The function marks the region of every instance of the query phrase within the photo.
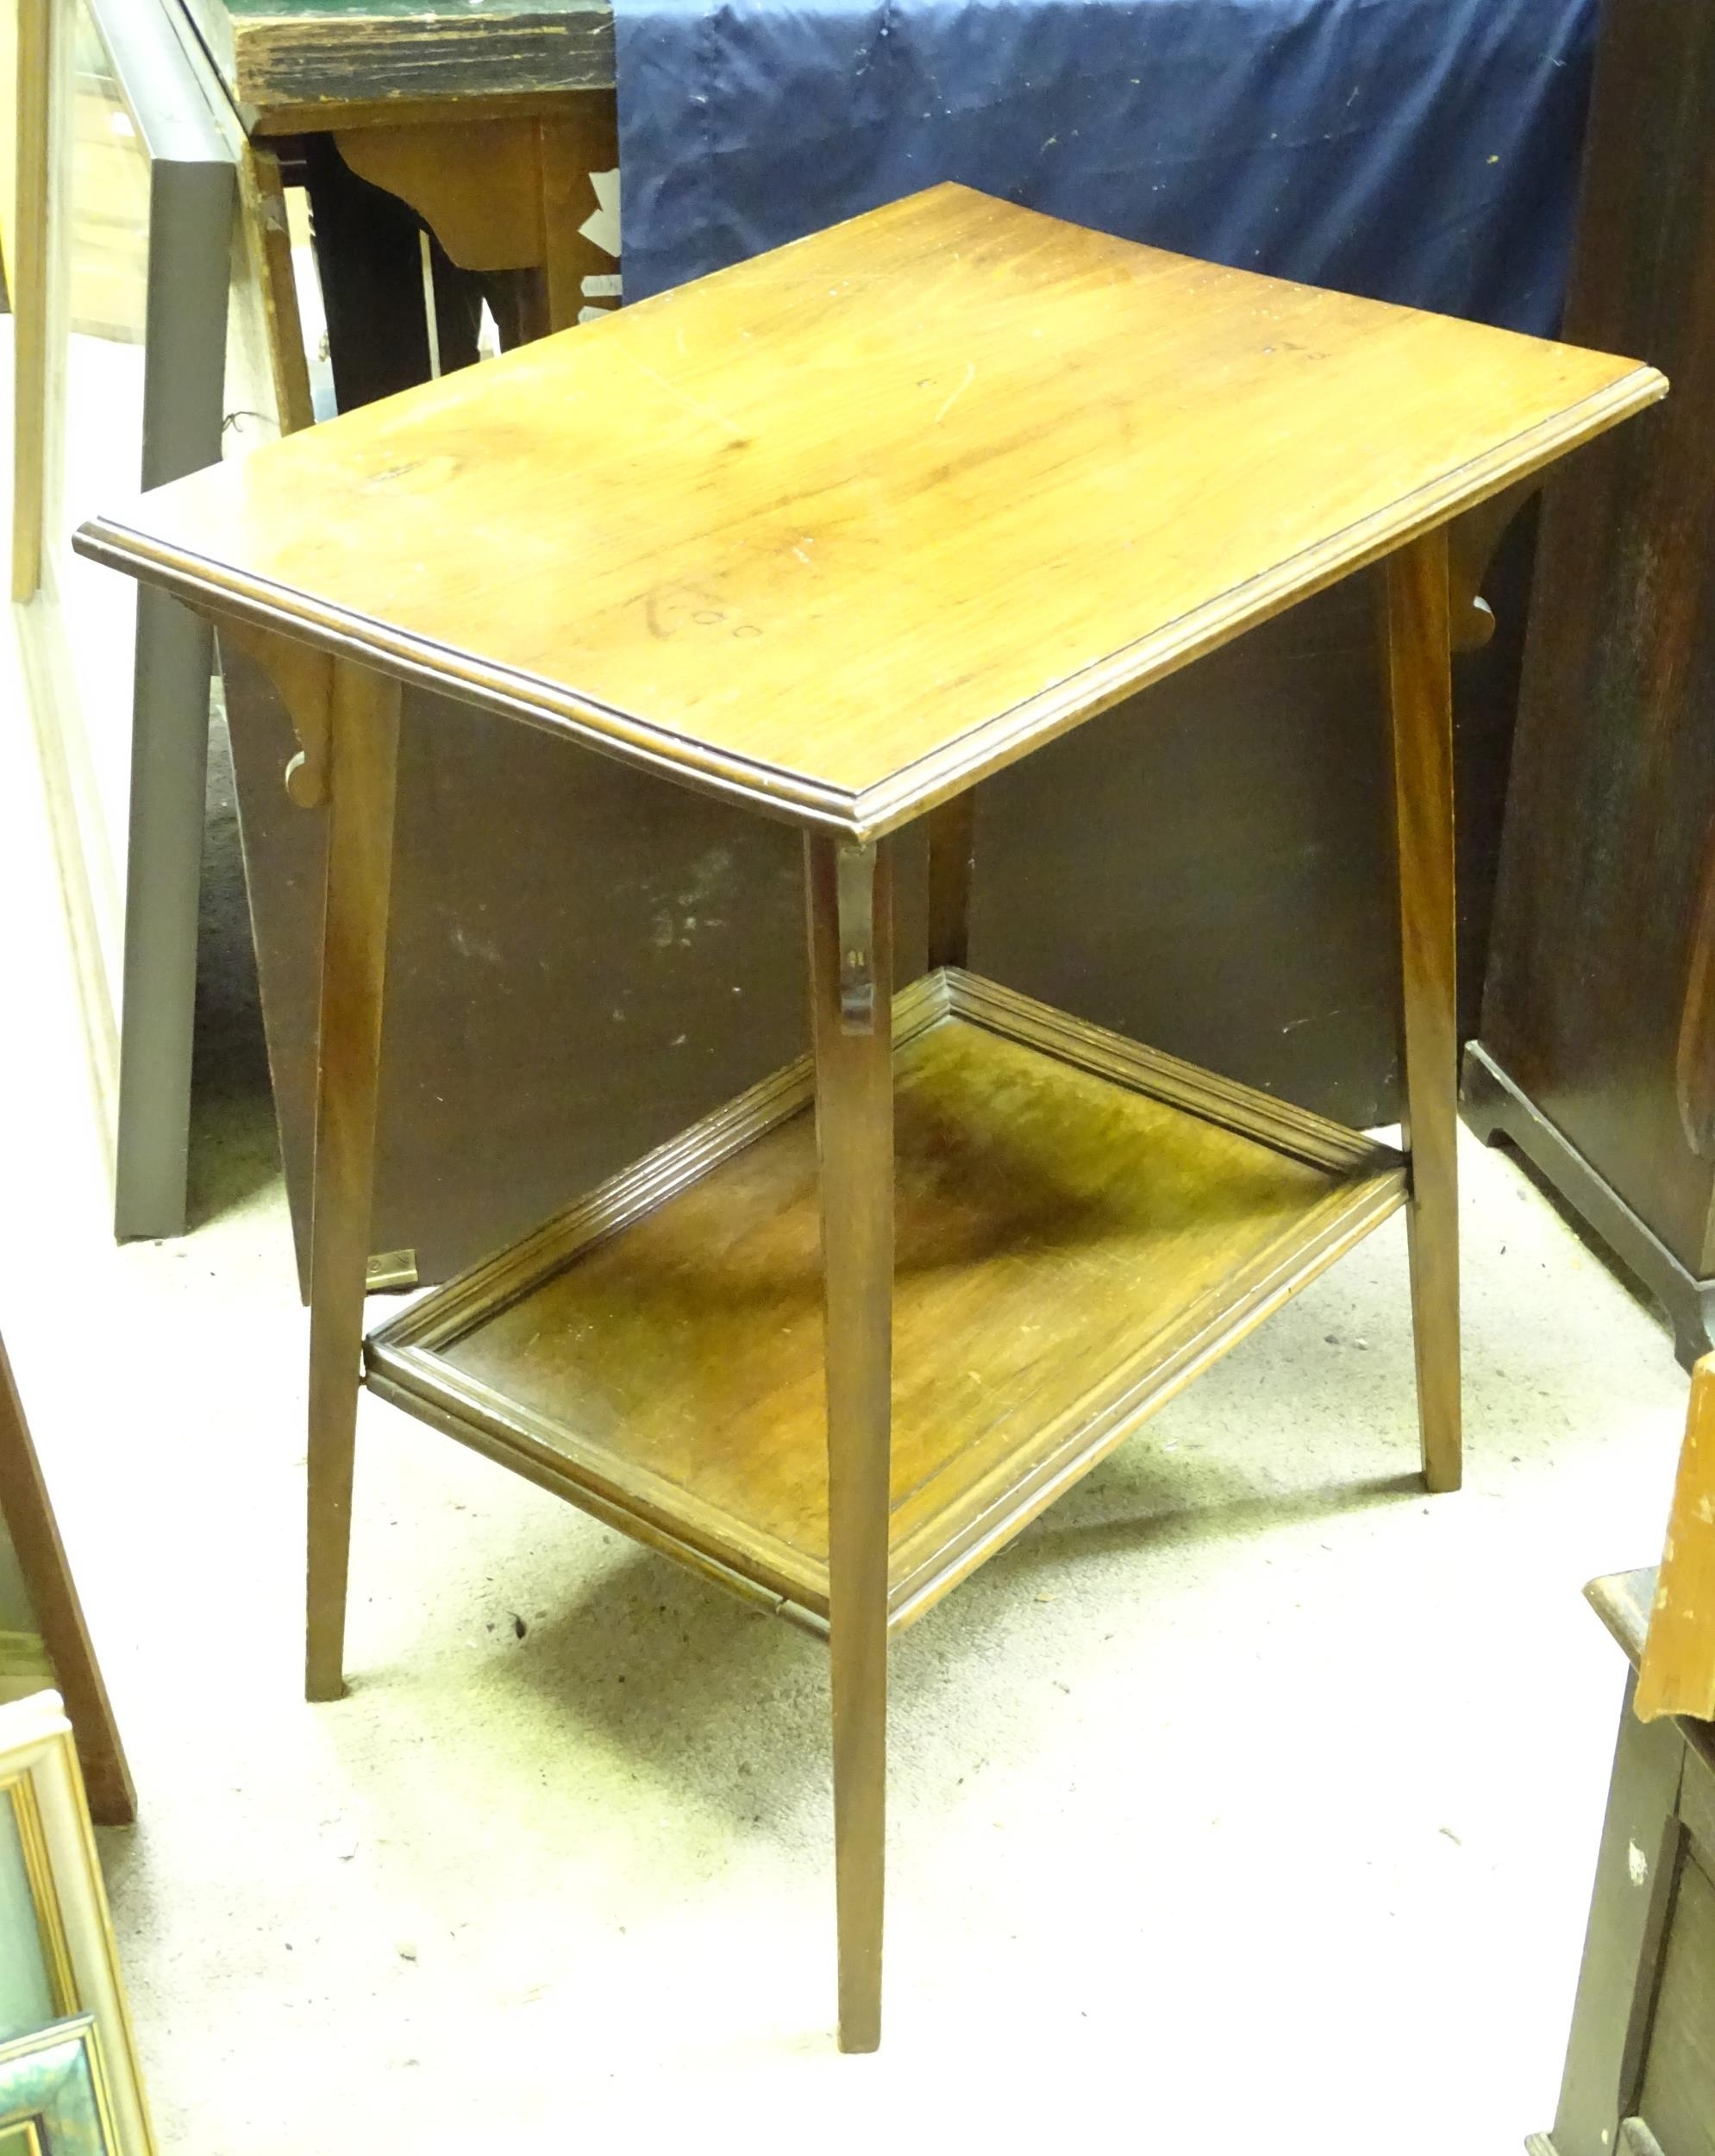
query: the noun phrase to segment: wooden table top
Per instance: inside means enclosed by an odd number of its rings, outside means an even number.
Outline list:
[[[266,129],[314,124],[315,109],[408,100],[513,97],[613,85],[613,20],[610,0],[176,0],[185,9],[247,124]]]
[[[1489,496],[1665,393],[1662,376],[1631,361],[1220,268],[1132,245],[945,185],[756,260],[178,481],[83,528],[81,550],[192,598],[798,821],[867,837],[891,829],[1250,626]]]

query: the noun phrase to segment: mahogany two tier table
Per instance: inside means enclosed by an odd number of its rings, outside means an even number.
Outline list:
[[[359,1384],[828,1641],[832,1675],[840,2041],[854,2050],[879,2040],[886,1645],[1199,1371],[1400,1206],[1408,1207],[1423,1463],[1432,1490],[1460,1478],[1451,742],[1449,523],[1663,393],[1647,366],[1173,257],[944,185],[586,327],[403,394],[150,494],[80,533],[84,552],[177,592],[271,664],[303,741],[288,785],[330,816],[314,1195],[309,1474],[309,1695],[341,1692],[349,1504]],[[802,827],[813,1050],[502,1253],[362,1338],[397,736],[418,685]],[[987,775],[1333,580],[1373,565],[1393,720],[1409,1123],[1402,1152],[1027,1000],[966,968],[973,790]],[[917,818],[929,831],[929,971],[895,990],[889,856]]]

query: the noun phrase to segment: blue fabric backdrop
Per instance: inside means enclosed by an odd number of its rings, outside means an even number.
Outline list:
[[[635,299],[947,177],[1116,233],[1237,265],[1544,333],[1556,324],[1563,289],[1598,0],[617,0],[625,296]]]

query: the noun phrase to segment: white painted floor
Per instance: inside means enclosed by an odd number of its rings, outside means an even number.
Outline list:
[[[1354,2156],[1512,2156],[1552,2115],[1621,1683],[1620,1659],[1578,1595],[1586,1577],[1656,1557],[1687,1390],[1663,1332],[1502,1156],[1465,1151],[1468,1487],[1433,1502],[1418,1490],[1403,1235],[1396,1221],[1201,1382],[895,1650],[886,2040],[871,2059],[836,2054],[824,1659],[811,1644],[373,1401],[360,1427],[349,1700],[311,1709],[298,1686],[304,1347],[283,1199],[253,1107],[227,1106],[198,1149],[199,1227],[180,1242],[116,1249],[16,683],[0,675],[0,917],[6,924],[0,1081],[0,1310],[142,1792],[141,1825],[102,1840],[144,2059],[166,2156],[309,2156],[510,2149],[1084,2146]]]

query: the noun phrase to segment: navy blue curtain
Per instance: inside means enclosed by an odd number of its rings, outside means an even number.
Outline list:
[[[625,295],[634,300],[948,177],[1124,236],[1251,268],[1543,333],[1555,328],[1563,292],[1598,0],[617,0]]]

